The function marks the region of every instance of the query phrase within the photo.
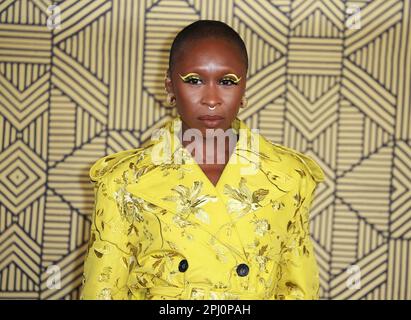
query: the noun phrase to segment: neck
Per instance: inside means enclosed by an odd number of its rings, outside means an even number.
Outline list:
[[[182,144],[191,154],[196,161],[200,164],[212,166],[224,165],[228,162],[231,155],[235,147],[238,140],[238,135],[235,135],[235,141],[230,144],[230,135],[218,134],[218,130],[215,134],[210,136],[200,135],[191,136],[189,140],[187,141],[183,139]],[[183,122],[182,125],[182,133],[181,137],[184,137],[184,133],[189,129]]]

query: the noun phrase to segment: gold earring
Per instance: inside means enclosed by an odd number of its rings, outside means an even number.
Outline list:
[[[175,97],[172,93],[168,93],[167,95],[166,102],[166,106],[170,107],[174,107],[176,105],[176,101]]]
[[[248,104],[248,101],[246,96],[244,94],[241,100],[241,106],[242,108],[246,108]]]

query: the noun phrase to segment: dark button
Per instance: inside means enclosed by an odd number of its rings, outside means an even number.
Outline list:
[[[188,263],[186,259],[184,259],[180,261],[179,266],[178,268],[180,272],[185,272],[188,268]]]
[[[249,269],[248,265],[247,265],[243,263],[242,263],[238,265],[236,270],[238,275],[241,276],[245,276],[249,273]]]

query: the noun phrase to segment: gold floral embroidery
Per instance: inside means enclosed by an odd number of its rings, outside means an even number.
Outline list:
[[[209,242],[210,245],[216,254],[216,259],[222,262],[223,263],[227,263],[228,259],[228,255],[227,248],[216,241],[217,240],[213,237],[210,237]]]
[[[104,300],[112,300],[112,296],[111,289],[107,288],[103,288],[98,296],[99,299]]]
[[[288,281],[285,284],[287,291],[287,295],[290,296],[291,296],[296,299],[302,299],[304,298],[304,294],[301,290],[298,285],[292,282]]]
[[[274,200],[273,202],[271,199],[270,203],[271,202],[272,209],[275,211],[279,211],[285,208],[285,206],[283,202]]]
[[[176,223],[180,226],[184,225],[183,221],[187,221],[188,216],[192,214],[199,220],[205,223],[210,224],[210,218],[207,212],[201,208],[206,204],[211,201],[217,201],[217,197],[210,195],[200,195],[203,184],[203,181],[195,181],[190,189],[183,185],[179,185],[172,189],[177,195],[165,197],[164,196],[163,200],[177,203],[177,210],[178,218]]]
[[[184,179],[185,175],[192,172],[192,169],[186,167],[181,165],[182,164],[190,163],[192,161],[192,157],[191,154],[189,154],[187,150],[180,145],[173,154],[172,154],[170,163],[162,163],[160,167],[164,177],[169,175],[170,174],[170,170],[175,170],[178,174],[177,178],[180,180]]]
[[[255,259],[258,264],[260,272],[267,272],[267,270],[266,265],[269,259],[270,258],[261,254],[258,254]]]
[[[189,297],[193,300],[203,300],[205,296],[205,294],[204,290],[200,289],[193,289],[191,292],[191,297]]]
[[[110,266],[103,268],[103,272],[101,273],[100,274],[98,280],[100,282],[108,282],[110,280],[110,276],[112,272],[112,267]]]
[[[101,258],[104,255],[109,253],[110,251],[109,247],[106,245],[101,246],[103,247],[96,247],[95,245],[94,250],[94,252],[97,258]]]
[[[171,262],[170,258],[178,256],[178,253],[174,252],[164,252],[166,253],[153,254],[152,256],[155,260],[153,264],[152,265],[153,269],[155,272],[156,277],[161,278],[165,270],[167,262]]]
[[[318,290],[308,233],[308,217],[309,201],[314,195],[305,191],[310,182],[307,169],[290,160],[290,153],[279,153],[276,148],[267,148],[267,144],[263,145],[262,152],[247,149],[235,149],[243,159],[252,153],[262,161],[256,164],[258,171],[254,176],[241,177],[237,186],[231,185],[229,178],[224,183],[223,194],[228,197],[220,197],[219,190],[214,194],[205,194],[201,177],[197,175],[195,167],[183,165],[192,161],[192,157],[180,146],[171,155],[171,163],[152,164],[150,152],[155,143],[145,148],[108,157],[94,168],[93,174],[103,179],[96,181],[95,188],[97,201],[87,256],[88,262],[82,283],[86,290],[85,297],[93,296],[102,299],[149,299],[150,295],[141,295],[137,292],[157,287],[166,287],[164,294],[157,294],[151,297],[163,299],[180,295],[166,291],[168,287],[184,288],[188,285],[195,288],[200,275],[200,282],[208,289],[207,299],[236,299],[242,297],[234,292],[256,292],[255,296],[270,299],[313,297]],[[223,200],[230,216],[214,220],[210,209],[216,207],[215,214],[226,215],[223,205],[218,211],[218,204],[208,207],[206,203]],[[249,277],[237,277],[236,268],[239,263],[246,263],[250,268]],[[178,265],[184,255],[190,266],[186,272],[179,271]],[[174,203],[176,214],[172,213],[162,206],[161,200]],[[192,298],[204,299],[204,291],[194,289]],[[191,186],[184,178],[189,173],[196,178]],[[207,259],[206,268],[197,270],[201,263],[195,259]],[[226,220],[224,224],[215,226],[216,222]],[[142,177],[147,174],[152,175],[149,180]],[[178,181],[174,185],[168,181]]]
[[[229,213],[235,213],[236,217],[240,217],[250,212],[256,210],[261,206],[259,202],[263,200],[269,192],[269,190],[260,188],[252,193],[249,189],[246,184],[246,179],[243,177],[241,177],[238,188],[235,188],[227,184],[224,185],[224,194],[229,196],[230,198],[228,201],[227,205]]]
[[[258,219],[253,221],[255,224],[255,234],[256,234],[261,237],[270,230],[270,224],[269,224],[267,219]]]
[[[127,186],[129,182],[127,173],[123,173],[122,180],[116,180],[117,183],[122,183],[122,185],[114,194],[114,198],[116,202],[119,209],[120,215],[130,223],[136,222],[134,221],[140,222],[144,221],[144,216],[143,218],[142,212],[146,211],[149,212],[156,212],[158,208],[157,206],[153,204],[131,194],[126,190],[126,186]]]

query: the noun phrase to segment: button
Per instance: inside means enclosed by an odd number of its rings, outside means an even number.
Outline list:
[[[185,272],[188,268],[188,263],[186,259],[184,259],[180,261],[179,266],[178,268],[180,272]]]
[[[243,263],[242,263],[238,265],[236,270],[238,275],[241,276],[245,276],[249,273],[249,269],[248,265],[247,265]]]

